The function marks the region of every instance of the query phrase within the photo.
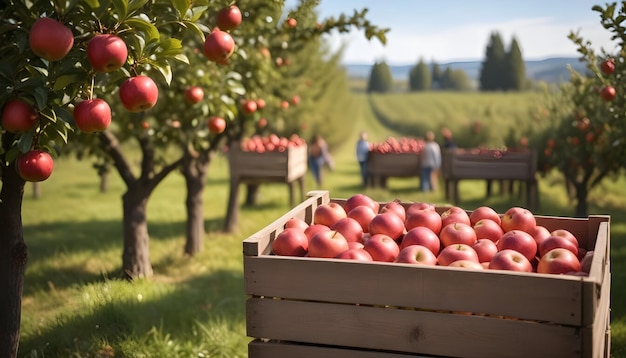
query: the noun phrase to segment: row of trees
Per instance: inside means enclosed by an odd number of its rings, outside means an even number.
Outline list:
[[[508,49],[506,49],[499,33],[493,31],[486,49],[485,57],[482,63],[479,79],[480,90],[485,91],[516,91],[523,90],[526,86],[526,78],[525,65],[520,47],[515,37],[513,37]]]
[[[244,0],[236,2],[242,13],[238,25],[218,28],[220,10],[231,6],[229,1],[118,0],[107,2],[77,1],[65,2],[11,1],[0,9],[0,54],[3,60],[0,72],[0,106],[3,110],[0,132],[0,169],[2,184],[0,192],[0,357],[16,357],[19,338],[21,299],[27,255],[21,217],[25,177],[16,164],[25,154],[36,150],[56,156],[72,152],[95,161],[101,173],[112,167],[120,175],[127,189],[123,196],[123,241],[122,272],[127,279],[151,276],[147,207],[151,195],[164,178],[179,169],[184,176],[187,187],[186,205],[188,217],[186,253],[192,255],[200,249],[204,231],[202,195],[211,158],[226,145],[230,145],[259,130],[260,123],[268,123],[266,129],[280,134],[301,131],[305,122],[315,117],[303,115],[324,98],[327,86],[342,78],[337,54],[329,54],[319,35],[335,30],[347,32],[355,27],[362,29],[368,39],[377,38],[384,43],[386,30],[381,30],[367,21],[367,9],[348,15],[318,19],[316,13],[317,0],[301,0],[293,9],[286,9],[284,1]],[[128,51],[120,68],[110,71],[97,71],[88,58],[86,49],[91,39],[99,34],[113,35],[123,40]],[[57,22],[64,37],[73,39],[63,56],[51,57],[33,48],[28,35],[39,17],[47,17]],[[74,109],[82,102],[97,98],[107,103],[113,120],[106,130],[89,134],[78,129]],[[149,77],[154,84],[148,91],[153,96],[158,90],[158,101],[154,107],[130,112],[122,102],[121,85],[138,76]],[[29,127],[20,131],[8,126],[10,116],[4,112],[8,103],[16,99],[26,104]],[[202,89],[201,101],[186,102],[185,92],[193,86]],[[207,125],[207,117],[220,117],[227,124],[220,130],[211,130]],[[49,40],[40,42],[46,47],[63,45]],[[325,125],[310,123],[310,128],[321,128]],[[209,55],[214,52],[217,41],[219,56]]]
[[[515,37],[512,38],[509,48],[506,50],[499,32],[492,32],[486,50],[485,58],[481,67],[479,81],[479,89],[483,91],[518,91],[527,88],[526,71],[521,49]],[[433,62],[429,65],[421,58],[410,70],[408,78],[408,87],[410,91],[445,90],[463,91],[473,89],[472,81],[464,70],[447,67],[443,70],[437,62]],[[393,90],[393,79],[391,71],[385,61],[376,61],[371,70],[367,88],[367,92],[387,92]]]

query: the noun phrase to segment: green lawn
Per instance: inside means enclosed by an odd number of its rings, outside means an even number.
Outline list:
[[[100,193],[98,179],[89,162],[81,162],[68,158],[58,160],[53,177],[41,184],[42,198],[34,199],[31,194],[31,186],[27,186],[23,208],[24,236],[30,252],[23,298],[21,357],[151,357],[246,357],[247,353],[241,247],[241,241],[290,209],[286,185],[268,184],[261,186],[258,206],[252,207],[242,206],[237,233],[221,232],[226,211],[228,188],[228,163],[224,157],[217,156],[211,166],[204,198],[206,233],[204,250],[195,258],[183,257],[185,221],[184,184],[182,176],[175,172],[155,191],[149,203],[150,253],[155,272],[153,280],[129,283],[118,279],[121,263],[121,196],[125,189],[117,174],[111,173],[109,192]],[[406,133],[393,131],[380,124],[371,111],[365,94],[357,94],[353,113],[354,137],[334,144],[333,153],[337,165],[335,171],[326,173],[323,189],[329,190],[333,198],[344,198],[361,191],[381,201],[399,199],[446,204],[441,191],[425,194],[419,192],[417,178],[390,178],[387,189],[361,189],[354,149],[359,128],[368,130],[372,140],[381,140],[390,135],[401,136]],[[591,194],[591,214],[611,214],[612,312],[612,352],[615,357],[626,356],[626,213],[626,182],[623,175],[618,182],[606,181]],[[559,176],[553,173],[540,181],[540,207],[534,212],[545,215],[572,216],[574,204],[568,200]],[[487,204],[501,212],[512,205],[524,205],[516,195],[485,197],[485,184],[481,181],[461,182],[461,206],[470,209]],[[467,98],[470,103],[489,103],[489,98],[478,100],[473,93]],[[307,190],[317,189],[309,174],[306,184]],[[435,124],[444,119],[428,116]],[[401,118],[401,114],[389,114],[388,118]],[[453,106],[472,106],[455,101]],[[528,96],[520,95],[519,101],[528,101]],[[429,109],[422,106],[421,111],[428,113]],[[417,98],[403,97],[407,102]]]

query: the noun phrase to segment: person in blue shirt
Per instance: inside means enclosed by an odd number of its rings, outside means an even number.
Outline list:
[[[363,187],[367,187],[368,181],[368,161],[370,146],[366,136],[368,136],[366,131],[361,131],[357,142],[356,149],[356,156],[359,163],[360,169],[361,178]]]

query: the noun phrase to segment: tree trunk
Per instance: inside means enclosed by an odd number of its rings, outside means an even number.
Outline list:
[[[202,153],[196,156],[186,154],[183,160],[181,171],[185,179],[187,192],[186,203],[187,218],[186,225],[186,241],[184,251],[186,255],[193,256],[202,250],[203,246],[203,240],[205,232],[203,204],[203,194],[210,158],[208,153]]]
[[[138,185],[131,187],[123,196],[123,234],[124,240],[123,259],[123,273],[127,279],[146,278],[153,276],[153,271],[150,260],[149,245],[149,238],[147,218],[147,207],[150,191]]]
[[[575,216],[583,218],[588,216],[588,201],[587,203],[588,195],[588,189],[586,183],[576,183],[575,187],[576,191],[576,197],[577,201],[575,211]]]
[[[13,162],[8,167],[3,167],[2,188],[0,192],[0,357],[13,358],[17,356],[20,335],[21,313],[21,303],[23,291],[25,269],[27,258],[27,249],[23,237],[23,227],[21,214],[24,191],[24,182],[18,175]]]
[[[41,196],[41,187],[40,182],[34,182],[33,181],[32,186],[33,191],[32,191],[34,200],[35,199],[39,199]]]
[[[108,176],[109,172],[107,171],[102,171],[99,173],[100,181],[100,191],[101,193],[105,193],[108,191],[109,175]]]

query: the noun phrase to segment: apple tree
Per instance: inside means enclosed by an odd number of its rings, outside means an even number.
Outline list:
[[[2,61],[0,68],[0,106],[1,110],[0,147],[2,186],[0,193],[0,357],[16,357],[19,340],[20,314],[27,250],[23,235],[21,212],[25,181],[45,181],[53,172],[55,158],[73,131],[93,132],[106,128],[111,121],[110,105],[97,96],[99,87],[116,88],[127,111],[141,111],[152,105],[158,95],[157,82],[165,88],[172,78],[171,63],[175,61],[188,61],[182,53],[181,38],[190,31],[201,38],[204,34],[195,22],[206,9],[198,2],[194,8],[186,1],[144,0],[117,0],[101,2],[93,0],[59,1],[20,1],[6,2],[0,9],[0,54]],[[96,55],[91,57],[89,48],[91,40],[102,36],[123,39],[125,50],[118,41],[110,41],[106,38],[93,50]],[[149,173],[150,180],[156,180],[177,166],[163,167],[161,173]],[[111,63],[98,63],[106,51],[110,51]],[[86,108],[87,115],[78,115],[80,108]]]
[[[581,74],[571,70],[571,79],[554,98],[551,108],[552,123],[540,138],[539,146],[543,149],[539,157],[539,169],[545,172],[556,168],[564,177],[567,191],[576,202],[575,216],[584,216],[588,215],[588,196],[591,190],[605,179],[616,176],[624,166],[623,158],[626,153],[626,84],[623,80],[626,75],[626,68],[624,46],[626,39],[626,29],[619,24],[626,18],[626,2],[619,7],[615,3],[603,6],[593,6],[593,11],[599,12],[601,25],[608,31],[607,35],[617,42],[615,48],[595,50],[590,43],[577,33],[571,32],[569,38],[577,45],[581,60],[587,64],[587,73]]]

